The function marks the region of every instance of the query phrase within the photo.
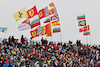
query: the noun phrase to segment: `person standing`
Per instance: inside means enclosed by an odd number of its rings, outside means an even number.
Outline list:
[[[24,44],[24,38],[22,34],[21,39],[22,44]]]
[[[47,38],[45,38],[44,43],[45,44],[47,45],[48,43]]]
[[[42,45],[44,45],[44,41],[45,41],[43,38],[43,36],[41,40]]]
[[[39,61],[38,59],[35,63],[35,67],[40,67],[39,62]]]
[[[29,41],[29,45],[33,45],[32,36]]]
[[[10,44],[11,40],[11,36],[9,36],[8,41]]]
[[[15,40],[13,35],[11,39],[14,44],[15,42]]]
[[[25,36],[24,41],[25,45],[27,45],[27,40],[28,40]]]

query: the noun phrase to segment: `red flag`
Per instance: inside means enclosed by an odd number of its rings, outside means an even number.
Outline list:
[[[82,27],[84,28],[80,28],[79,31],[80,32],[86,31],[86,27]]]
[[[38,14],[37,11],[36,6],[34,6],[34,7],[30,9],[27,11],[29,18],[31,18],[37,14]]]
[[[47,34],[46,33],[46,27],[44,25],[42,28],[41,26],[42,34],[43,35]]]
[[[30,25],[30,21],[28,17],[26,20],[21,23],[28,23],[26,24]]]
[[[50,23],[46,25],[46,34],[50,34],[51,32],[51,24]]]
[[[34,30],[30,32],[32,37],[33,38],[39,36],[38,34],[37,36],[37,29]]]
[[[79,29],[79,32],[85,32],[89,30],[89,25],[85,26],[84,27]]]
[[[55,14],[49,18],[51,18],[51,22],[53,20],[56,20],[56,18]]]
[[[54,10],[52,9],[50,10],[49,11],[49,15],[50,15],[54,14]]]
[[[42,31],[42,35],[49,34],[51,33],[51,24],[50,23],[45,26],[41,27]]]
[[[44,8],[39,11],[39,16],[41,20],[44,16],[45,17],[49,16],[48,7],[46,7]]]
[[[45,17],[45,10],[43,9],[39,11],[39,15],[40,19],[44,17]]]

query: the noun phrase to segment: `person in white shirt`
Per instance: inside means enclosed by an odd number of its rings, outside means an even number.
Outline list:
[[[35,67],[40,67],[39,62],[40,61],[36,61],[35,63]]]
[[[44,67],[48,67],[48,63],[47,65],[46,61],[44,61],[43,66]]]
[[[33,45],[32,36],[29,40],[29,45]]]

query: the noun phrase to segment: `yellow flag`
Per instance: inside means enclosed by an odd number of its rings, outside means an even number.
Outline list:
[[[36,35],[36,31],[33,31],[32,34],[33,37],[37,36]]]
[[[49,4],[50,7],[54,7],[54,3],[53,2]]]
[[[45,35],[46,33],[46,28],[44,27],[40,28],[42,29],[42,35]]]
[[[59,20],[52,22],[52,26],[59,25],[60,25],[60,24]]]
[[[26,10],[25,7],[15,13],[13,15],[16,21],[20,20],[22,18],[26,18],[27,17],[28,19],[28,15]]]

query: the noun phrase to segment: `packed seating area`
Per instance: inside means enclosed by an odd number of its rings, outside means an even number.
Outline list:
[[[27,38],[22,35],[23,36],[19,39],[22,41],[18,42],[19,41],[14,38],[14,36],[11,37],[11,36],[7,39],[3,40],[1,44],[0,42],[0,67],[100,67],[100,58],[99,53],[100,53],[98,48],[97,47],[97,46],[86,45],[82,44],[80,40],[78,40],[77,39],[76,44],[74,44],[70,41],[66,44],[67,43],[62,44],[62,42],[60,42],[56,43],[52,41],[48,43],[48,40],[46,39],[41,38],[41,41],[40,42],[36,42],[31,39],[33,38],[30,38],[28,42]]]

